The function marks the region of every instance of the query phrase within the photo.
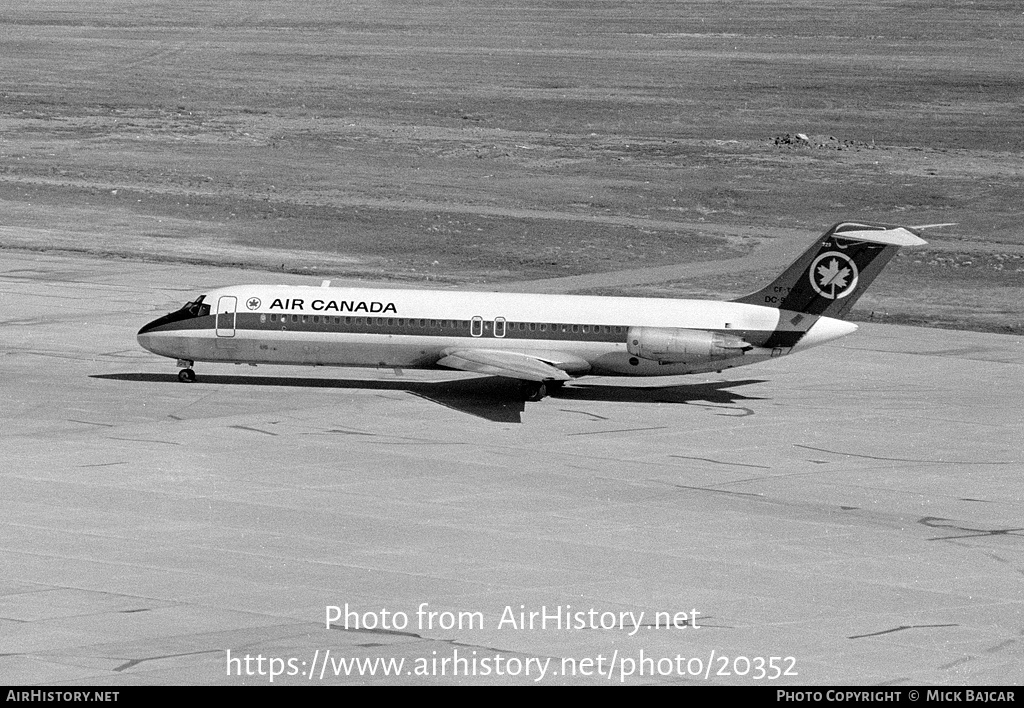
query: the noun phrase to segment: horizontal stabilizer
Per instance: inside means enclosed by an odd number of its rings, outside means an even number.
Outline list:
[[[906,228],[902,227],[896,227],[883,230],[859,230],[856,224],[851,224],[852,229],[837,231],[835,237],[843,239],[898,246],[914,246],[928,243]]]
[[[566,371],[536,357],[523,352],[498,350],[451,349],[443,351],[445,355],[437,363],[438,365],[459,370],[538,382],[551,381],[567,381],[572,378]],[[589,369],[589,363],[574,356],[566,354],[561,357],[567,359],[568,364],[578,366],[576,359]],[[547,352],[545,358],[560,359],[558,352]]]

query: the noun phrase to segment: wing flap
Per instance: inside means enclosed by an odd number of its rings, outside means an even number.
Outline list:
[[[540,382],[547,381],[567,381],[572,378],[567,371],[530,353],[515,351],[472,349],[453,349],[443,351],[444,356],[436,363],[441,366],[472,372]],[[572,355],[549,352],[544,354],[544,358],[566,366],[574,370],[589,370],[589,363]]]

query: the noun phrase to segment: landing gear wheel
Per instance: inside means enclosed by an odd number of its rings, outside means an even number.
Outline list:
[[[178,376],[179,381],[186,383],[191,383],[196,380],[196,376],[194,371],[190,368],[186,368],[179,371]]]
[[[542,382],[524,382],[523,393],[525,400],[535,402],[539,401],[547,396],[547,386]]]

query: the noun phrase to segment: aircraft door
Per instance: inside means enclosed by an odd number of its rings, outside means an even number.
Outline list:
[[[216,335],[219,337],[233,337],[235,334],[235,326],[237,298],[233,296],[223,296],[218,299],[216,318]]]

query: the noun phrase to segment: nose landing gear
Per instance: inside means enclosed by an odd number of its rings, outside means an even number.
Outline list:
[[[194,371],[191,367],[193,366],[194,362],[189,360],[180,360],[179,358],[176,365],[184,367],[178,374],[179,381],[185,383],[193,383],[196,379],[196,375]]]

